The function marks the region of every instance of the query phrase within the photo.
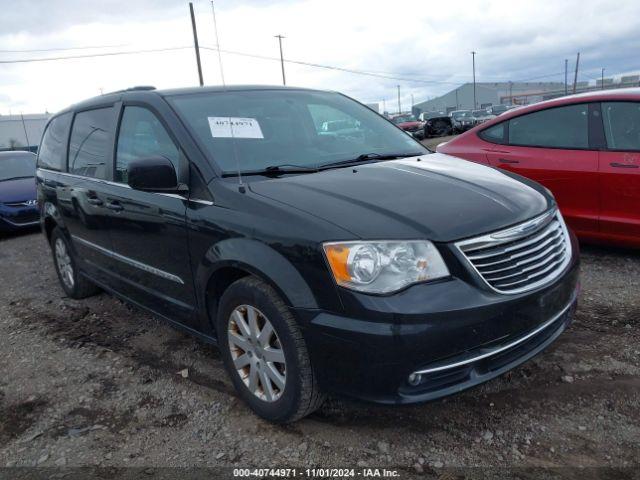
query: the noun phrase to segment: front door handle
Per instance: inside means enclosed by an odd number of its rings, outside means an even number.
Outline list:
[[[103,205],[103,201],[100,199],[96,197],[88,197],[87,200],[88,203],[95,206],[101,206]]]
[[[106,204],[106,208],[110,209],[110,210],[118,212],[123,210],[124,208],[119,202],[115,201],[111,201]]]
[[[513,164],[518,164],[519,162],[518,160],[514,160],[501,158],[498,160],[502,163]]]
[[[618,168],[638,168],[640,167],[636,164],[628,164],[615,162],[611,162],[613,163],[610,163],[610,166]]]

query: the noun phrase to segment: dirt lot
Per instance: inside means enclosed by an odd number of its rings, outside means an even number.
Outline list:
[[[425,139],[421,143],[426,146],[430,149],[434,151],[436,150],[437,145],[448,141],[454,138],[455,138],[456,134],[451,136],[439,137]]]
[[[425,405],[399,408],[379,407],[333,399],[317,413],[291,426],[274,426],[256,418],[235,396],[216,350],[105,294],[82,301],[67,299],[57,282],[44,236],[36,233],[0,239],[0,466],[230,466],[251,467],[282,466],[395,467],[406,477],[421,473],[442,478],[460,478],[441,473],[454,466],[518,467],[579,466],[637,467],[640,463],[640,334],[640,253],[608,249],[584,248],[581,304],[575,322],[551,349],[510,374],[455,397]],[[606,478],[631,478],[632,470],[618,471]],[[575,471],[576,478],[590,478],[586,471]],[[188,369],[187,379],[178,373]]]

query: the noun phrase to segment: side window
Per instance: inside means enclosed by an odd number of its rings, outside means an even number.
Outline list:
[[[70,173],[90,177],[102,179],[106,178],[108,160],[112,139],[113,108],[109,107],[80,112],[76,114],[73,124],[69,148],[68,166]]]
[[[38,158],[37,163],[38,167],[59,171],[63,169],[64,161],[66,153],[66,146],[72,114],[68,112],[52,119],[44,133],[38,153]]]
[[[478,135],[483,139],[491,143],[496,143],[501,144],[505,143],[505,130],[506,122],[503,122],[481,131]]]
[[[509,145],[516,145],[574,149],[589,149],[588,132],[588,103],[563,107],[552,108],[524,115],[509,120]]]
[[[609,149],[616,150],[625,150],[640,151],[640,103],[636,102],[602,102],[602,114],[606,141]]]
[[[178,170],[180,151],[156,116],[146,108],[134,106],[127,106],[124,110],[120,126],[117,147],[114,181],[127,184],[128,178],[128,166],[131,161],[145,157],[162,156],[170,160],[174,166]]]

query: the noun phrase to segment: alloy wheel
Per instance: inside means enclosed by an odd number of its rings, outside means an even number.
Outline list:
[[[254,395],[265,402],[275,402],[280,398],[284,391],[286,383],[286,364],[284,352],[279,338],[273,326],[266,316],[256,308],[249,305],[240,305],[233,310],[228,321],[228,342],[234,367],[247,388]]]
[[[57,238],[55,244],[55,253],[57,266],[60,276],[66,287],[72,290],[74,286],[74,275],[72,262],[65,243],[61,238]]]

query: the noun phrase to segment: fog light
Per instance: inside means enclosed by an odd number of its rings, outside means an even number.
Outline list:
[[[418,385],[421,381],[421,374],[413,373],[408,377],[408,383],[413,386],[414,386]]]

